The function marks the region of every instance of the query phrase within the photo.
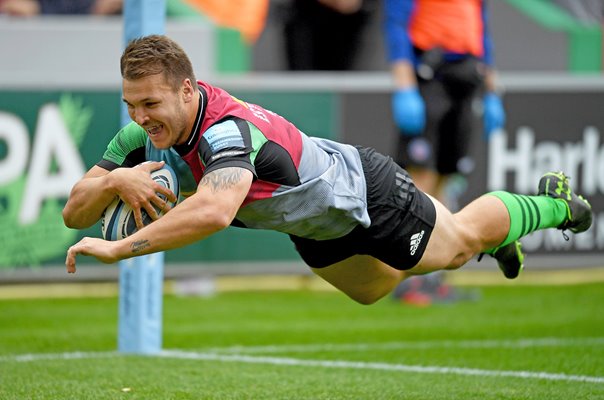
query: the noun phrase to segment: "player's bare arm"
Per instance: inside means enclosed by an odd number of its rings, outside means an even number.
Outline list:
[[[201,179],[199,186],[209,189],[215,193],[219,193],[221,191],[228,190],[239,183],[245,170],[238,168],[223,168],[208,174]]]
[[[161,167],[164,163],[158,162],[152,162],[136,168],[118,168],[110,172],[103,168],[96,166],[92,167],[78,183],[73,188],[68,201],[63,211],[64,224],[71,228],[81,229],[91,226],[99,220],[104,210],[116,196],[120,196],[125,202],[133,207],[135,211],[135,220],[138,227],[142,227],[142,220],[141,209],[145,209],[154,220],[158,218],[157,212],[153,205],[165,211],[169,210],[169,205],[156,194],[160,193],[166,195],[170,201],[176,201],[174,194],[168,189],[150,179],[150,172]]]
[[[111,242],[93,238],[85,238],[70,248],[67,255],[66,264],[68,272],[75,272],[76,261],[75,256],[79,254],[93,256],[104,263],[112,263],[122,259],[181,247],[203,239],[229,226],[235,217],[249,190],[253,179],[252,173],[248,170],[242,168],[230,167],[216,170],[207,174],[200,182],[196,193],[183,201],[171,211],[156,221],[125,239],[119,241]]]
[[[109,171],[103,168],[94,165],[72,189],[68,200],[64,208],[62,213],[65,225],[70,228],[79,229],[88,227],[98,221],[107,205],[111,203],[115,196],[115,192],[111,190],[108,175]]]

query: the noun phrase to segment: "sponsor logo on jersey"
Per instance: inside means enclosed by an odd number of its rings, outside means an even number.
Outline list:
[[[217,154],[215,154],[210,158],[210,162],[212,162],[218,159],[225,157],[235,157],[239,156],[244,155],[247,153],[245,150],[232,150],[228,151],[223,151]]]
[[[215,153],[227,148],[245,148],[244,142],[238,127],[235,122],[231,120],[226,121],[212,126],[203,134],[203,138],[207,141],[212,152]]]

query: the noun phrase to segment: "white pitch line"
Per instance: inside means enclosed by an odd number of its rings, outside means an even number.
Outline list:
[[[105,358],[110,358],[123,355],[115,351],[107,351],[103,352],[80,352],[58,353],[43,353],[35,354],[35,353],[15,355],[10,355],[0,356],[0,362],[30,362],[48,360],[59,360],[82,359]]]
[[[205,349],[199,350],[205,352],[230,353],[243,353],[247,354],[260,353],[308,353],[328,351],[369,351],[403,349],[461,348],[465,349],[474,348],[478,349],[489,348],[521,349],[539,347],[564,347],[604,345],[604,337],[594,337],[592,338],[528,338],[512,340],[461,340],[457,341],[449,340],[394,342],[370,343],[356,343],[342,344],[334,343],[312,344],[284,345],[250,346],[236,346]]]
[[[240,355],[223,355],[212,353],[203,353],[179,351],[165,351],[160,353],[160,357],[195,360],[229,362],[238,362],[242,363],[317,367],[330,368],[363,369],[420,373],[497,377],[510,377],[528,379],[535,379],[555,381],[571,381],[604,384],[604,377],[576,375],[569,375],[561,373],[555,373],[523,371],[488,370],[469,368],[411,365],[368,362],[358,362],[335,360],[314,360],[289,358]]]
[[[572,381],[590,383],[604,384],[604,377],[528,371],[489,370],[459,367],[448,367],[381,363],[375,362],[361,362],[337,360],[319,360],[279,357],[253,356],[241,354],[228,355],[204,352],[194,352],[175,350],[165,350],[157,354],[147,356],[166,358],[226,362],[234,362],[256,364],[265,364],[285,366],[304,366],[330,368],[359,369],[409,372],[416,373],[464,375],[469,376],[504,377],[558,381]],[[107,358],[127,356],[125,354],[113,351],[109,352],[87,352],[32,354],[5,356],[0,357],[0,362],[31,362],[43,360],[61,360]]]

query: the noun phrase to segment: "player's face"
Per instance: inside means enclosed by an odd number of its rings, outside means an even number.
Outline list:
[[[192,97],[192,87],[187,79],[177,92],[165,81],[163,74],[157,74],[134,80],[123,79],[123,100],[127,105],[130,118],[144,128],[153,144],[156,148],[165,149],[185,142],[192,128],[190,121],[195,119],[195,115],[189,117],[190,104]],[[193,110],[194,115],[198,110]]]

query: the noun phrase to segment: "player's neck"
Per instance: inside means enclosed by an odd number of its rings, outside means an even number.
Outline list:
[[[187,132],[186,140],[173,146],[176,151],[180,153],[188,153],[189,148],[195,142],[201,125],[202,111],[201,93],[197,91],[197,95],[194,95],[192,101],[186,106],[191,107],[187,110],[188,120],[184,132]]]

